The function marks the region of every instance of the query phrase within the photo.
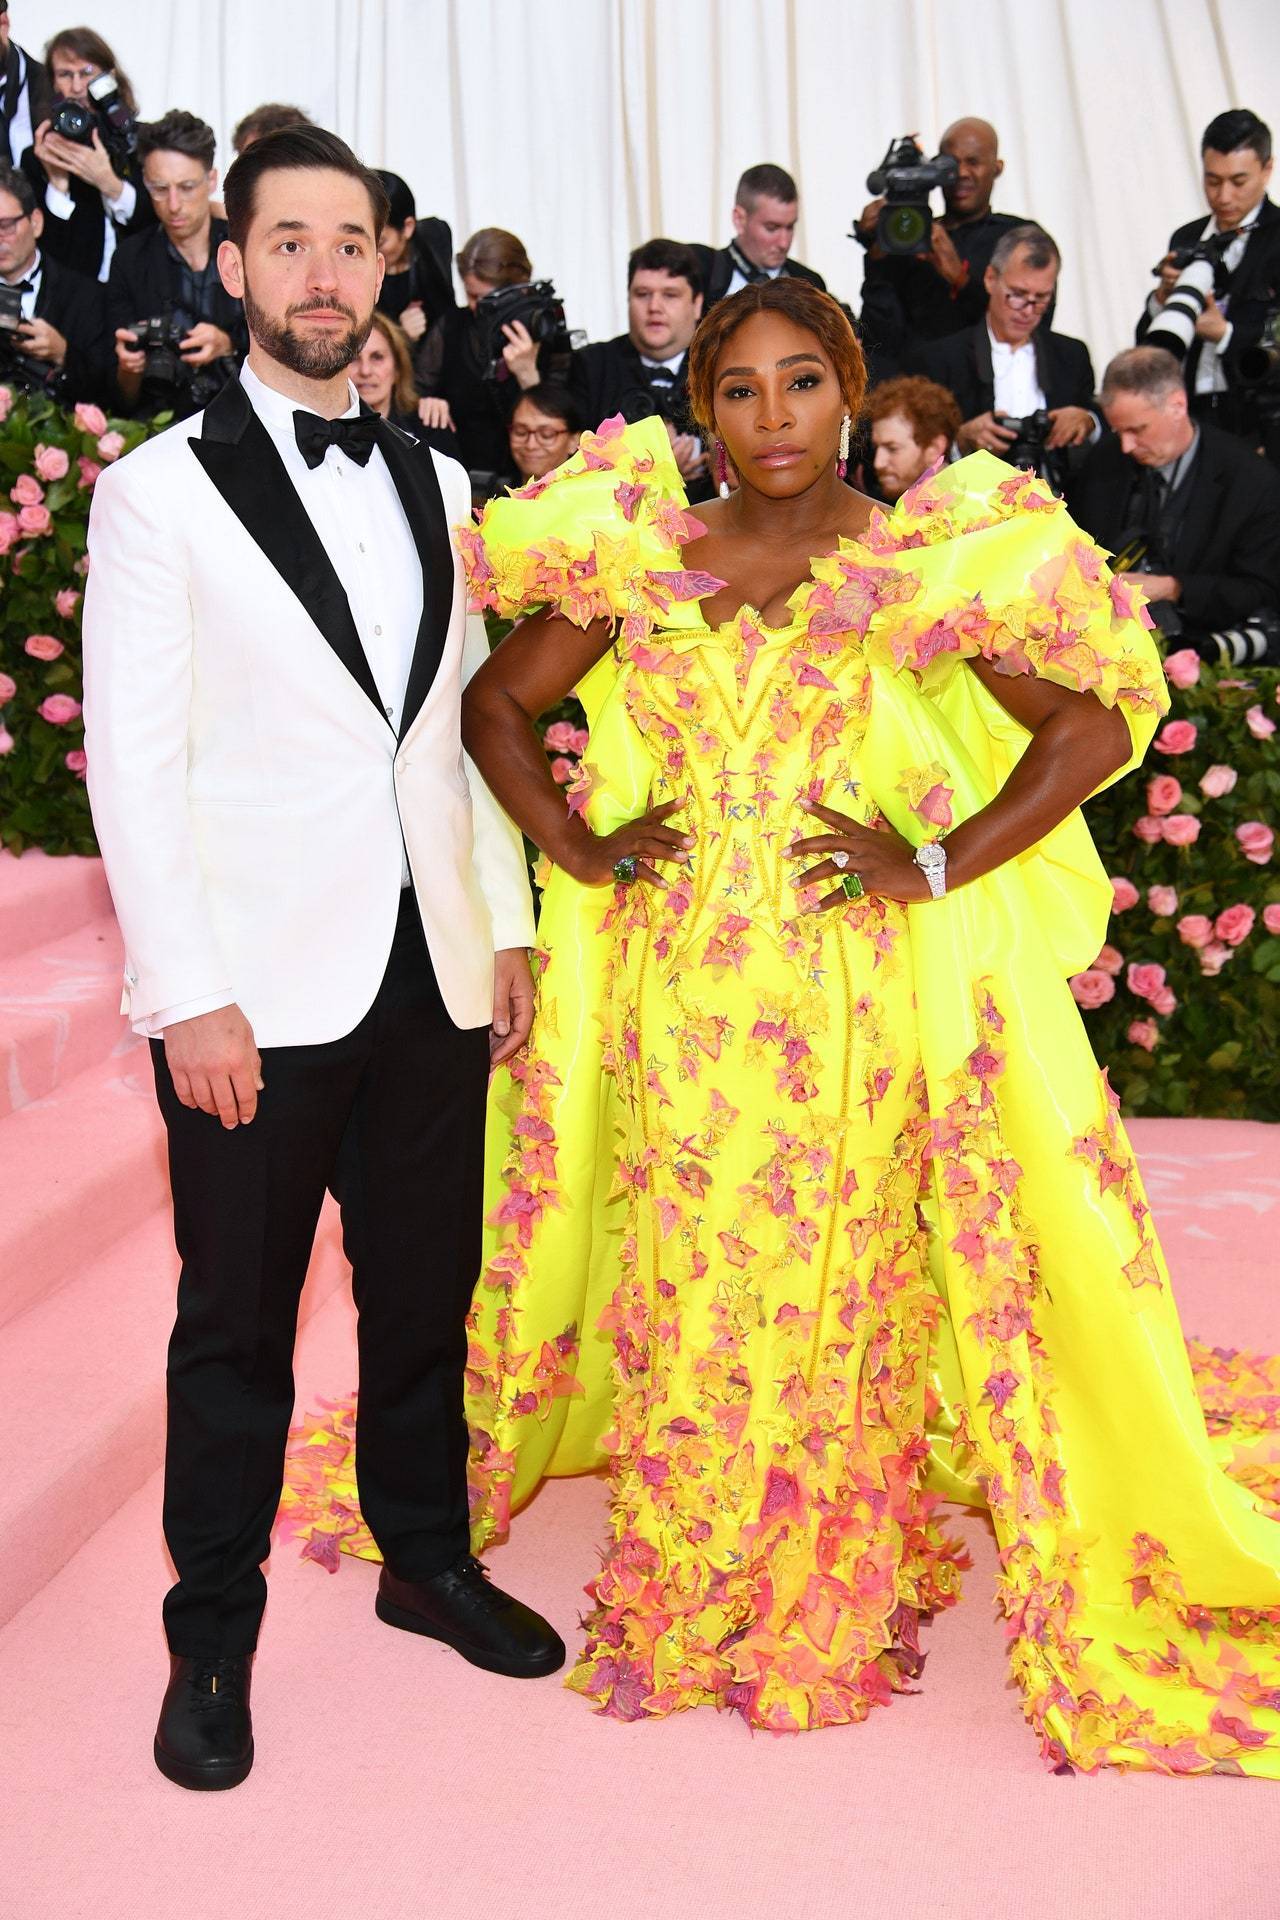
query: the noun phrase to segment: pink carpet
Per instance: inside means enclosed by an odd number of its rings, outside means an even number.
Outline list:
[[[572,1920],[657,1913],[665,1920],[779,1920],[829,1914],[918,1920],[1213,1920],[1280,1913],[1275,1871],[1280,1799],[1266,1783],[1045,1775],[1007,1679],[991,1594],[995,1552],[981,1520],[960,1520],[975,1559],[962,1605],[930,1628],[923,1688],[855,1728],[777,1740],[705,1711],[642,1727],[601,1722],[555,1680],[523,1685],[480,1674],[443,1649],[386,1629],[372,1615],[375,1569],[347,1561],[335,1578],[278,1550],[255,1692],[258,1766],[232,1795],[187,1795],[155,1773],[148,1753],[165,1666],[157,1605],[168,1576],[159,1530],[160,1384],[174,1270],[146,1057],[109,1018],[120,948],[94,863],[0,857],[0,1422],[8,1470],[0,1487],[0,1734],[7,1765],[0,1830],[0,1898],[15,1920],[269,1920],[330,1914],[377,1920]],[[1280,1130],[1239,1123],[1168,1121],[1134,1127],[1187,1327],[1228,1344],[1280,1346],[1274,1243],[1280,1228]],[[602,1487],[583,1481],[545,1489],[492,1560],[495,1574],[571,1631],[602,1532]],[[299,1404],[348,1388],[354,1377],[352,1316],[330,1223],[316,1255],[299,1352]]]

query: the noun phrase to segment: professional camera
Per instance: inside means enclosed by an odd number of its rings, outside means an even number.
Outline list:
[[[1172,353],[1181,363],[1194,340],[1196,323],[1206,308],[1209,295],[1225,291],[1226,273],[1224,255],[1235,234],[1215,234],[1184,248],[1175,250],[1170,263],[1178,270],[1178,277],[1163,306],[1152,321],[1146,337],[1146,344],[1161,346]],[[1162,269],[1158,266],[1151,271],[1158,274]]]
[[[886,254],[898,256],[926,255],[931,251],[933,216],[929,204],[930,193],[953,183],[958,178],[958,163],[949,156],[939,155],[928,161],[914,136],[905,136],[890,145],[880,165],[867,176],[867,190],[886,201],[878,214],[875,241]]]
[[[184,313],[172,311],[134,321],[128,329],[144,357],[139,413],[146,415],[175,409],[182,417],[205,406],[225,383],[225,362],[216,361],[206,366],[192,367],[182,358],[181,344],[196,323]]]
[[[1280,663],[1280,615],[1270,609],[1254,615],[1237,628],[1214,632],[1195,640],[1195,649],[1201,657],[1216,664],[1235,666],[1274,666]]]
[[[73,99],[62,99],[51,116],[50,130],[62,138],[86,146],[92,146],[94,129],[98,130],[104,146],[114,158],[125,159],[137,150],[137,120],[126,106],[114,74],[102,73],[89,83],[89,104]]]
[[[502,328],[518,322],[525,327],[536,344],[548,350],[539,357],[543,377],[566,371],[574,342],[566,323],[563,304],[550,280],[498,287],[481,297],[475,308],[475,350],[484,378],[497,381],[504,369],[503,350],[507,343]]]
[[[1265,314],[1259,339],[1256,344],[1241,351],[1238,361],[1241,380],[1251,387],[1276,390],[1276,398],[1280,402],[1280,305],[1273,305]]]

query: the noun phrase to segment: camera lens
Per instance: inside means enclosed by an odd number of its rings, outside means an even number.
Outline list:
[[[888,206],[883,212],[882,241],[888,251],[898,253],[910,253],[922,248],[930,229],[930,216],[927,208],[916,205]]]

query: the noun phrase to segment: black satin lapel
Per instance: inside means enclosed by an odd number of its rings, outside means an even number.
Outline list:
[[[421,560],[423,576],[422,613],[406,688],[400,733],[402,739],[418,714],[439,668],[452,611],[455,573],[452,542],[433,457],[427,447],[385,422],[378,435],[378,443],[393,479]]]
[[[357,632],[345,591],[270,437],[237,381],[228,384],[206,411],[202,437],[189,445],[216,489],[297,598],[356,683],[385,718],[385,710]]]

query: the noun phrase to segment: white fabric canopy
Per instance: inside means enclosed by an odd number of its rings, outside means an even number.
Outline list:
[[[916,129],[930,153],[947,121],[981,113],[997,125],[1007,166],[994,205],[1041,220],[1063,248],[1064,272],[1056,325],[1089,341],[1097,370],[1127,343],[1171,227],[1202,210],[1198,149],[1202,126],[1225,107],[1249,105],[1280,132],[1280,7],[1272,0],[924,0],[482,0],[114,0],[94,0],[84,11],[132,76],[145,115],[183,106],[213,123],[225,167],[235,120],[264,99],[292,101],[345,136],[368,162],[398,170],[414,187],[420,211],[448,218],[457,244],[479,225],[504,225],[525,240],[538,274],[554,277],[573,324],[603,338],[625,327],[625,260],[630,247],[657,234],[724,244],[735,182],[745,166],[767,159],[791,168],[801,184],[801,220],[795,252],[857,308],[862,255],[847,230],[866,201],[865,178],[893,135]],[[13,35],[33,53],[80,12],[46,1],[14,0]]]

